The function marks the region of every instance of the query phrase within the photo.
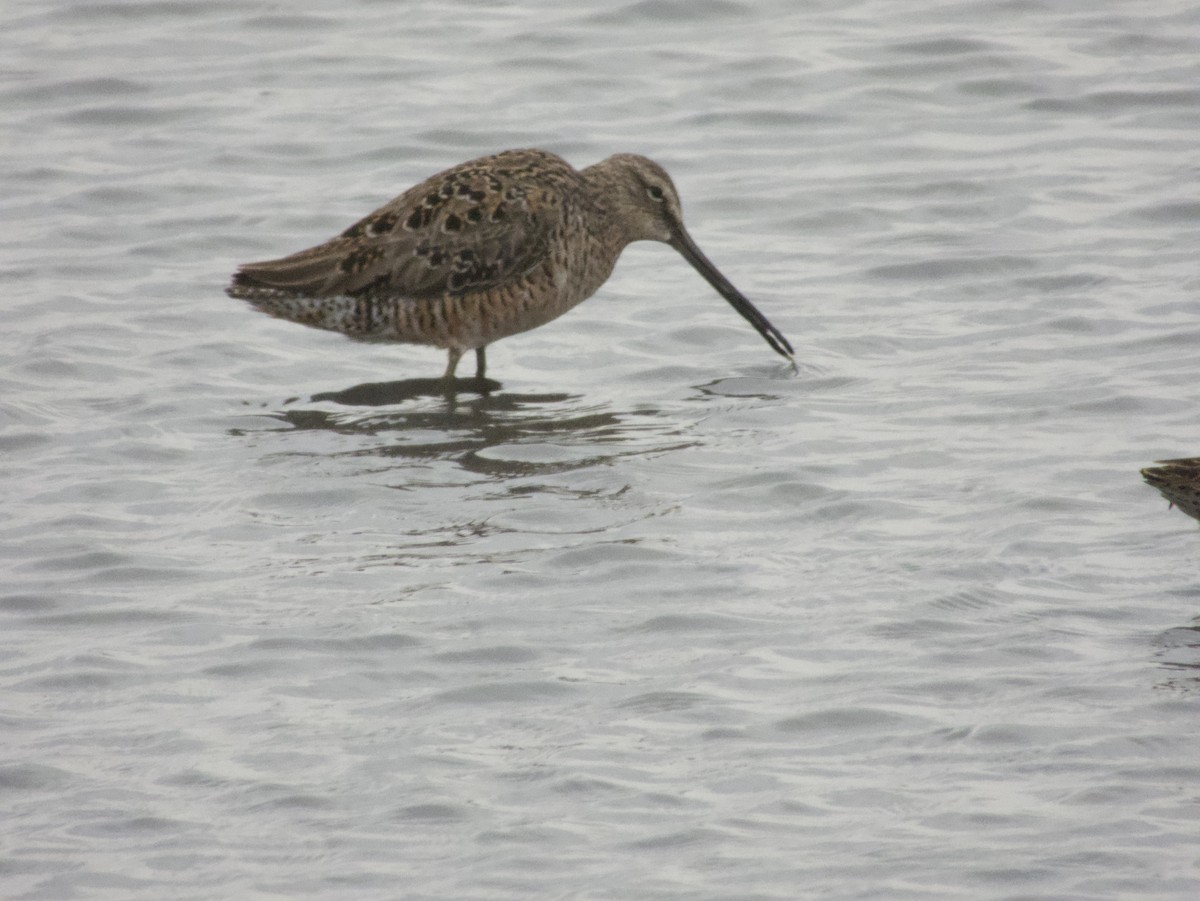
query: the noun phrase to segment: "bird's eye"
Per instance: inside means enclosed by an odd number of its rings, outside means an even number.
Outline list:
[[[648,195],[656,201],[663,201],[665,196],[663,189],[657,185],[652,185],[647,188]]]

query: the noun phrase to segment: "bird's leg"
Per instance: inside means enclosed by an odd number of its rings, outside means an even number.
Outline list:
[[[461,357],[463,355],[463,351],[453,347],[448,349],[448,364],[443,377],[444,381],[450,381],[454,379],[456,368]]]
[[[478,380],[484,378],[486,369],[486,354],[485,356],[486,345],[475,348],[476,362],[476,371],[475,376]]]

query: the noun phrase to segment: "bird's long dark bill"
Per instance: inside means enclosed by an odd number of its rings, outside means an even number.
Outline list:
[[[794,351],[787,339],[737,288],[722,275],[700,250],[688,234],[681,230],[671,243],[674,248],[727,300],[740,315],[748,321],[777,353],[791,359]]]

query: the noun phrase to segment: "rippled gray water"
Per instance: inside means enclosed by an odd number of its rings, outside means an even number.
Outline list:
[[[1154,458],[1200,455],[1196,349],[1200,341],[1200,9],[1194,3],[774,2],[499,3],[13,2],[0,32],[0,193],[2,542],[0,565],[0,892],[5,898],[1192,899],[1200,887],[1200,532],[1137,477]],[[550,326],[494,345],[488,363],[502,390],[449,403],[411,382],[439,374],[444,356],[433,349],[360,345],[264,317],[221,293],[234,264],[293,251],[328,237],[418,179],[463,159],[511,146],[545,146],[584,166],[616,151],[646,152],[673,172],[697,242],[798,346],[794,373],[667,247],[635,245],[597,297]]]

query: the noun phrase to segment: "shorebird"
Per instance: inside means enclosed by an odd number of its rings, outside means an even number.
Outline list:
[[[1200,458],[1182,458],[1177,459],[1157,461],[1158,466],[1141,469],[1141,474],[1146,482],[1159,490],[1172,506],[1177,507],[1186,514],[1200,521]]]
[[[663,167],[642,156],[621,153],[580,171],[550,152],[529,149],[507,151],[457,165],[411,188],[327,242],[283,258],[240,265],[227,291],[270,315],[364,340],[432,345],[449,351],[444,379],[453,379],[460,357],[472,349],[476,356],[476,378],[485,376],[487,346],[497,340],[546,324],[588,298],[607,280],[624,248],[633,241],[652,240],[671,245],[751,324],[775,351],[791,361],[793,350],[786,338],[704,255],[685,229],[677,190]]]

